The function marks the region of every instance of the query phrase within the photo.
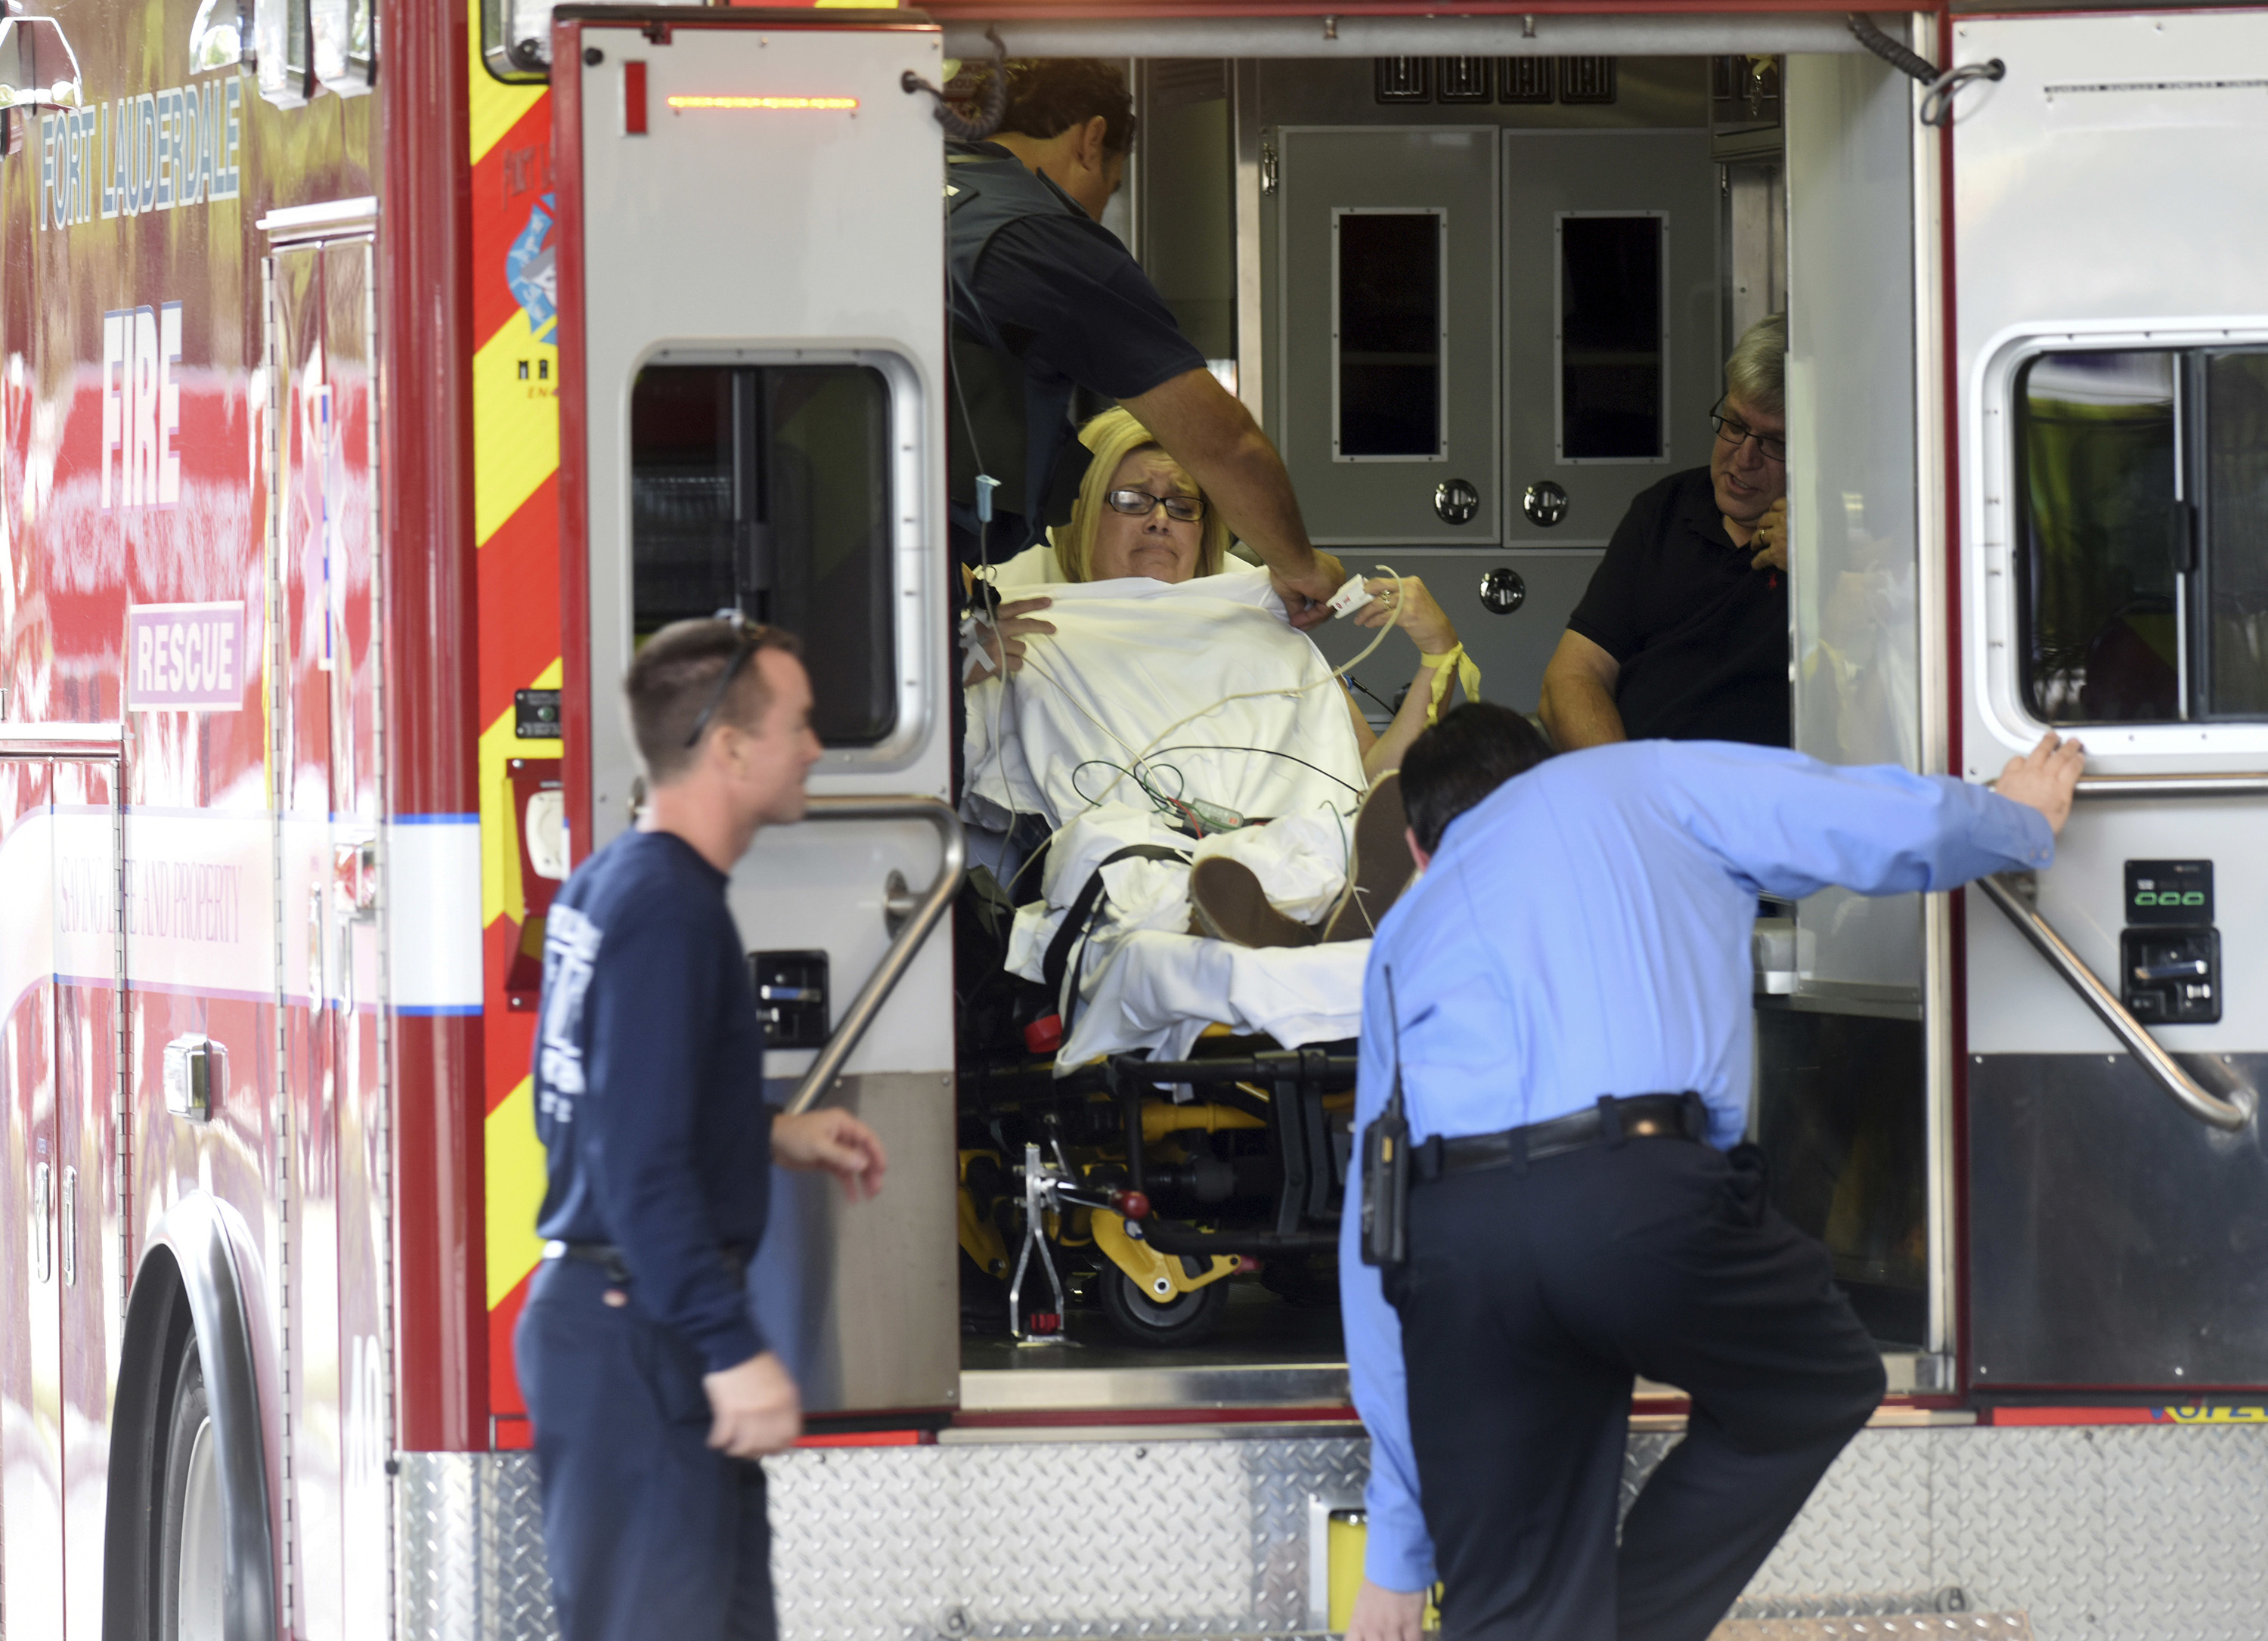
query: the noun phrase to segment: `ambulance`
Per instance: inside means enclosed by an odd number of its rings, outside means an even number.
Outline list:
[[[811,1412],[806,1442],[771,1464],[782,1623],[795,1640],[1311,1634],[1342,1628],[1359,1563],[1366,1454],[1317,1247],[1246,1240],[1228,1263],[1130,1248],[1123,1196],[1086,1204],[1044,1113],[1117,1098],[1158,1176],[1257,1155],[1261,1193],[1289,1194],[1290,1152],[1142,1115],[1162,1071],[998,1063],[968,1030],[982,946],[954,765],[962,583],[949,551],[944,144],[986,59],[1084,55],[1125,65],[1140,133],[1107,221],[1284,455],[1319,547],[1425,579],[1457,623],[1491,699],[1522,708],[1631,499],[1707,456],[1724,356],[1754,320],[1786,313],[1792,704],[1800,749],[1984,781],[2050,726],[2086,740],[2089,769],[2051,871],[1881,901],[1827,892],[1757,921],[1753,1134],[1881,1346],[1893,1390],[1735,1611],[1757,1634],[2252,1637],[2268,1630],[2257,1540],[2268,1482],[2268,1192],[2257,1101],[2268,1048],[2268,12],[2248,7],[1942,5],[1845,17],[1764,0],[1462,0],[1454,13],[1395,0],[938,0],[925,11],[340,0],[11,0],[0,26],[0,1625],[8,1637],[536,1637],[552,1634],[529,1426],[510,1340],[541,1252],[529,1060],[545,909],[570,869],[630,824],[637,776],[615,686],[643,635],[728,606],[801,632],[826,747],[805,823],[766,832],[731,885],[768,1026],[772,1097],[856,1109],[891,1148],[889,1188],[871,1204],[785,1184],[755,1279]],[[1292,1234],[1326,1240],[1346,1161],[1328,1141],[1346,1046],[1244,1043],[1219,1081],[1271,1135],[1313,1114]],[[1642,1385],[1631,1415],[1633,1487],[1684,1428],[1676,1387]],[[1064,1285],[1051,1328],[989,1287],[1024,1247]],[[1160,1187],[1160,1219],[1225,1224]]]

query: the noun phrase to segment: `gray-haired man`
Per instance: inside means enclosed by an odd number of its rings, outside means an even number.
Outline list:
[[[1727,364],[1727,392],[1712,414],[1717,435],[1709,467],[1675,474],[1638,497],[1617,529],[1543,676],[1540,712],[1558,749],[1570,750],[1630,739],[1719,740],[1786,747],[1790,740],[1783,379],[1786,320],[1775,314],[1749,327]]]

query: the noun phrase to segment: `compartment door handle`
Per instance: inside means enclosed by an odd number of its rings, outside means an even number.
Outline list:
[[[76,1248],[77,1170],[67,1166],[62,1172],[61,1197],[61,1263],[63,1284],[68,1287],[76,1285]]]

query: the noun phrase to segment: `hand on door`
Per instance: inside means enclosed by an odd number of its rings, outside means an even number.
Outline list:
[[[2084,747],[2077,740],[2061,738],[2051,731],[2028,754],[2010,760],[1993,787],[2001,796],[2037,809],[2048,820],[2052,831],[2058,835],[2069,813],[2077,781],[2083,769]]]

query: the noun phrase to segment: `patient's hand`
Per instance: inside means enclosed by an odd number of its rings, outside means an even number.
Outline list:
[[[1453,623],[1419,578],[1409,577],[1401,578],[1398,601],[1395,580],[1385,578],[1370,578],[1364,583],[1373,600],[1358,611],[1353,619],[1365,627],[1375,629],[1391,621],[1406,630],[1423,655],[1440,655],[1454,648],[1459,641]]]
[[[990,673],[1001,670],[1003,648],[1005,651],[1005,671],[1011,674],[1020,670],[1026,659],[1027,637],[1041,635],[1052,636],[1057,630],[1051,623],[1034,618],[1034,612],[1050,607],[1052,600],[1042,597],[1002,603],[990,627],[977,625],[976,644],[993,663],[990,670],[981,666],[972,653],[964,671],[964,681],[973,683]]]

